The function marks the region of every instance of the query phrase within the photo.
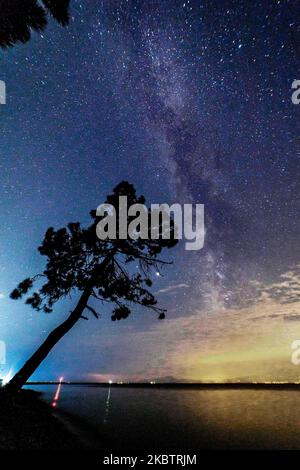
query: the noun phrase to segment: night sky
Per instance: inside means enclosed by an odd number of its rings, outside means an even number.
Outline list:
[[[48,226],[60,227],[71,221],[89,222],[89,209],[96,208],[119,181],[128,180],[152,203],[205,203],[206,231],[204,250],[187,253],[182,242],[166,256],[175,262],[155,278],[154,289],[162,307],[168,308],[167,320],[158,323],[156,316],[138,308],[128,321],[111,323],[108,308],[99,306],[103,314],[101,320],[82,321],[54,350],[32,378],[39,379],[56,379],[63,374],[66,379],[107,380],[170,378],[196,380],[299,380],[300,369],[290,363],[291,342],[300,338],[300,217],[300,107],[291,102],[293,80],[300,79],[300,1],[180,1],[126,0],[119,1],[71,0],[71,23],[66,29],[52,21],[42,34],[34,33],[30,42],[1,52],[0,79],[7,82],[7,105],[0,107],[1,127],[0,152],[0,339],[7,342],[7,371],[14,372],[40,343],[51,329],[65,318],[77,298],[58,304],[53,314],[47,316],[9,299],[9,293],[20,280],[43,269],[43,259],[35,250]]]

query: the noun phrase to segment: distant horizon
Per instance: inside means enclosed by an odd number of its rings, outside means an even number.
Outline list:
[[[256,386],[265,385],[300,385],[300,381],[296,382],[286,381],[229,381],[222,382],[194,381],[172,381],[168,382],[156,380],[150,381],[146,380],[142,381],[110,381],[106,382],[88,381],[71,381],[47,380],[45,381],[30,381],[26,382],[26,385],[47,384],[57,384],[61,383],[64,385],[71,385],[75,384],[82,385],[104,385],[108,386],[123,385],[145,385],[149,386],[162,385],[220,385],[258,385]]]

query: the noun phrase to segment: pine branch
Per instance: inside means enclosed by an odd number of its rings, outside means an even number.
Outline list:
[[[91,311],[93,315],[94,315],[96,319],[99,319],[99,315],[96,311],[95,309],[88,305],[86,305],[86,308]]]

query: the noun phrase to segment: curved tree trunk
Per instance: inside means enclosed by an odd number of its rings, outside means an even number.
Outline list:
[[[94,274],[94,279],[92,278],[81,295],[76,307],[65,321],[53,330],[42,344],[4,388],[4,390],[10,393],[14,393],[18,392],[47,356],[52,349],[59,341],[77,322],[81,317],[84,310],[87,306],[87,303],[92,292],[94,284],[94,280],[99,276],[105,273],[105,269],[111,261],[116,251],[117,250],[112,250],[102,261],[99,265],[96,272]]]
[[[68,318],[51,332],[42,344],[4,388],[10,393],[14,393],[20,390],[22,387],[39,366],[59,340],[73,327],[80,318],[86,306],[92,290],[89,286],[82,294],[77,305]]]

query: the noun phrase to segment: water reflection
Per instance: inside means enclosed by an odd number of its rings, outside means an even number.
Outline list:
[[[106,400],[106,404],[105,409],[103,422],[106,423],[107,423],[109,415],[110,404],[111,394],[111,387],[109,386]]]
[[[35,388],[44,392],[44,398],[51,403],[59,401],[60,409],[76,415],[108,436],[116,444],[123,443],[128,449],[136,447],[157,450],[161,449],[179,452],[184,451],[190,452],[205,448],[214,449],[277,449],[300,449],[300,393],[296,390],[261,390],[171,389],[146,388],[136,389],[128,387],[113,388],[64,385],[62,394],[56,389],[56,400],[53,401],[53,387],[41,386]]]
[[[62,376],[59,381],[59,383],[54,397],[53,401],[51,405],[53,406],[51,407],[56,407],[59,400],[60,394],[63,378]]]

